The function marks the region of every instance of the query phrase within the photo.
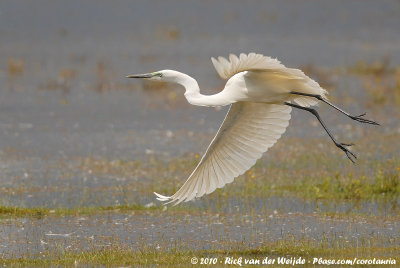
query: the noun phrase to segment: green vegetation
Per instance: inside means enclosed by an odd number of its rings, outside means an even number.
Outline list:
[[[387,104],[389,103],[398,105],[400,102],[400,68],[391,66],[389,58],[385,58],[383,61],[379,61],[372,63],[368,63],[364,61],[361,61],[354,65],[348,68],[347,71],[350,74],[359,76],[363,82],[363,86],[368,94],[368,99],[370,104],[377,105]]]
[[[67,208],[58,208],[52,209],[40,207],[23,208],[19,207],[14,207],[0,206],[0,215],[4,217],[4,216],[17,217],[40,217],[52,215],[53,216],[71,216],[86,215],[90,215],[108,212],[115,212],[113,213],[130,211],[155,210],[161,210],[160,207],[154,207],[156,206],[147,207],[141,205],[135,204],[133,205],[123,205],[103,207],[89,207]]]
[[[364,176],[357,178],[352,178],[350,174],[346,180],[338,176],[332,177],[328,176],[317,180],[311,178],[298,181],[290,185],[283,185],[275,188],[275,192],[277,193],[281,192],[296,193],[305,198],[316,200],[320,199],[335,200],[364,200],[377,199],[396,200],[400,195],[400,180],[399,173],[393,173],[378,171],[374,177],[368,179]]]
[[[399,140],[396,134],[387,134],[383,137],[378,134],[358,140],[360,155],[358,165],[353,165],[344,158],[341,151],[336,149],[326,139],[301,140],[297,138],[285,138],[268,152],[268,157],[261,160],[251,169],[232,183],[205,197],[218,207],[218,212],[229,206],[230,199],[241,199],[242,203],[249,206],[258,200],[273,197],[297,198],[315,202],[356,202],[373,201],[384,203],[397,203],[400,198],[400,159],[393,145]],[[49,169],[61,169],[64,175],[64,182],[68,183],[69,179],[84,174],[88,180],[100,177],[111,178],[126,178],[127,183],[114,182],[92,188],[91,192],[86,191],[84,183],[79,185],[82,189],[82,195],[78,195],[80,205],[72,208],[57,207],[53,206],[28,208],[24,206],[0,206],[0,213],[3,217],[54,216],[74,215],[124,211],[163,210],[157,201],[149,205],[145,205],[135,198],[134,191],[139,192],[141,196],[153,196],[153,191],[165,194],[172,194],[177,190],[196,165],[199,156],[192,154],[181,158],[175,158],[165,161],[153,156],[143,160],[128,161],[123,159],[79,158],[74,160],[75,164],[58,163],[49,165]],[[0,189],[4,198],[11,194],[23,197],[25,194],[40,191],[54,192],[66,195],[70,192],[77,191],[76,185],[65,187],[29,188],[26,183],[19,186]],[[206,209],[192,204],[185,204],[167,209],[174,211],[189,211]],[[106,206],[86,206],[87,200],[100,200],[106,197],[110,199]],[[112,202],[119,198],[119,205]],[[129,181],[137,177],[141,179]]]
[[[395,153],[391,154],[391,147],[399,138],[394,134],[385,136],[385,141],[380,144],[379,148],[372,144],[373,139],[382,139],[378,135],[374,135],[364,140],[359,142],[363,152],[358,165],[353,165],[345,161],[340,150],[335,150],[332,145],[322,140],[316,139],[312,141],[286,138],[268,153],[272,158],[258,161],[256,165],[243,175],[230,184],[207,197],[214,198],[228,202],[230,198],[253,199],[275,196],[300,198],[304,200],[313,201],[325,200],[331,202],[356,202],[363,201],[396,202],[400,199],[400,157]],[[168,180],[162,185],[157,185],[155,191],[163,193],[172,193],[177,190],[176,181]],[[195,163],[185,160],[186,165],[182,162],[174,163],[170,162],[166,168],[167,172],[171,167],[178,166],[188,175]],[[386,154],[386,158],[377,156],[373,158],[367,157],[373,149],[376,155],[381,154]],[[319,150],[308,150],[317,146]],[[283,154],[284,147],[289,149]],[[292,149],[296,147],[296,152]],[[174,171],[171,172],[174,177]]]
[[[311,217],[322,224],[331,220],[348,223],[345,233],[360,221],[377,225],[384,224],[395,226],[399,221],[400,180],[399,131],[387,118],[385,109],[377,109],[383,104],[391,104],[395,110],[400,102],[400,68],[390,66],[388,61],[370,64],[362,62],[341,71],[358,81],[365,91],[366,97],[362,106],[371,105],[373,119],[380,119],[383,126],[377,129],[351,123],[339,125],[337,133],[343,142],[353,141],[358,145],[352,149],[359,157],[357,164],[353,166],[334,146],[327,137],[310,139],[285,136],[251,169],[232,183],[194,203],[187,203],[166,209],[153,199],[153,190],[162,194],[172,194],[179,188],[199,161],[199,155],[192,153],[173,158],[149,154],[146,159],[135,160],[92,156],[42,160],[43,166],[38,167],[23,153],[7,148],[0,152],[0,163],[24,162],[25,169],[18,169],[8,174],[7,181],[0,189],[0,218],[4,227],[11,226],[23,234],[23,228],[49,221],[74,221],[83,216],[95,216],[87,220],[101,216],[107,219],[124,214],[129,222],[137,216],[168,216],[175,221],[182,220],[189,225],[192,219],[204,217],[206,224],[212,224],[216,218],[221,225],[255,224],[242,219],[245,213],[249,218],[261,216],[268,220]],[[227,257],[245,257],[262,259],[267,256],[276,257],[284,256],[303,257],[310,261],[314,257],[339,258],[394,258],[400,263],[400,250],[398,238],[391,239],[380,234],[359,233],[357,238],[340,238],[340,230],[330,235],[317,237],[305,234],[305,238],[289,234],[282,241],[269,242],[269,236],[262,241],[263,246],[248,246],[253,240],[243,241],[217,237],[218,245],[206,242],[214,247],[209,250],[197,250],[186,248],[187,244],[177,242],[172,249],[166,246],[150,247],[144,243],[138,247],[119,241],[118,227],[110,224],[113,235],[93,238],[73,236],[67,238],[45,235],[54,229],[45,230],[36,234],[40,241],[33,241],[31,237],[17,237],[21,251],[4,250],[0,265],[15,266],[121,266],[154,265],[188,266],[192,257],[218,257],[220,261]],[[285,214],[273,207],[260,208],[259,203],[269,197],[294,198],[316,204],[314,213]],[[333,92],[332,99],[337,85],[333,76],[338,70],[322,70],[309,65],[305,70]],[[103,64],[99,63],[97,69],[98,85],[94,88],[100,92],[113,89],[105,73]],[[9,60],[10,77],[23,74],[24,64],[19,60]],[[365,202],[374,202],[388,209],[377,209],[373,215],[359,208]],[[350,210],[319,210],[319,204],[349,204]],[[29,199],[49,195],[49,202],[39,207],[29,207]],[[73,200],[77,206],[69,208],[51,202],[59,197],[63,200]],[[60,78],[75,78],[74,70],[60,70]],[[171,91],[167,97],[169,102],[177,102],[175,92]],[[342,102],[355,101],[345,91]],[[202,133],[194,138],[209,140],[211,135]],[[254,237],[265,227],[253,227]],[[149,83],[146,94],[156,94]],[[69,84],[54,84],[55,89],[69,86]],[[343,129],[349,129],[352,136],[345,136]],[[74,246],[67,250],[65,241]],[[75,226],[67,223],[64,230],[69,231],[68,227]],[[30,250],[35,242],[39,249]],[[30,167],[38,168],[40,172],[31,171]],[[231,208],[239,200],[240,207]],[[312,124],[307,127],[314,127],[317,132],[319,127]],[[210,227],[210,232],[220,230]],[[103,246],[102,241],[108,241],[107,246]],[[53,170],[57,171],[55,180]],[[49,184],[41,184],[42,180]]]
[[[35,266],[64,265],[70,266],[73,265],[117,265],[121,266],[134,265],[171,265],[169,266],[181,265],[185,266],[190,265],[191,257],[204,258],[218,258],[218,262],[224,262],[225,257],[263,259],[268,256],[269,258],[286,257],[302,257],[308,261],[312,261],[314,257],[336,259],[362,258],[369,259],[375,258],[386,259],[395,259],[398,264],[400,260],[400,247],[386,247],[384,248],[364,245],[356,246],[346,246],[343,241],[331,241],[332,246],[328,245],[326,241],[319,243],[308,241],[282,240],[282,241],[255,248],[242,247],[226,250],[219,249],[195,251],[175,248],[170,250],[161,250],[154,248],[145,247],[139,250],[133,250],[126,247],[116,246],[101,249],[84,251],[79,253],[66,251],[56,252],[45,251],[39,256],[29,256],[25,257],[4,259],[0,260],[0,264],[7,265]]]

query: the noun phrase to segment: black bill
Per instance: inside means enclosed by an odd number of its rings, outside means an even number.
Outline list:
[[[145,74],[137,74],[125,76],[128,78],[151,78],[155,76],[156,75],[152,73],[149,73]]]

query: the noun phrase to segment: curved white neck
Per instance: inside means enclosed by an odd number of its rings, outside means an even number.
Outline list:
[[[202,106],[222,106],[227,105],[233,103],[226,99],[223,95],[223,91],[217,94],[211,95],[204,95],[200,93],[200,89],[198,84],[196,80],[188,75],[178,72],[177,71],[176,77],[173,82],[175,82],[183,86],[186,90],[184,95],[189,103],[193,105]]]

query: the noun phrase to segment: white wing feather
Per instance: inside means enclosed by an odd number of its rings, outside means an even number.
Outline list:
[[[276,142],[285,131],[289,123],[291,108],[285,105],[266,104],[262,103],[240,102],[231,105],[223,123],[204,155],[195,169],[180,189],[173,195],[169,197],[155,193],[160,201],[165,201],[172,202],[176,205],[183,201],[188,201],[212,192],[216,189],[223,187],[225,184],[233,182],[234,178],[242,174],[255,164],[256,160]]]
[[[213,64],[219,75],[222,79],[227,80],[234,75],[238,73],[243,71],[258,70],[268,69],[277,70],[287,68],[277,60],[260,54],[252,53],[247,54],[241,53],[239,59],[235,54],[230,54],[229,61],[223,57],[218,57],[218,60],[212,57],[211,59]]]
[[[283,73],[288,76],[288,79],[297,79],[301,80],[304,93],[317,94],[326,98],[327,91],[320,87],[318,83],[306,75],[301,70],[286,67],[278,60],[261,54],[251,53],[247,55],[241,52],[239,58],[233,54],[229,54],[229,61],[223,57],[218,57],[218,60],[212,57],[211,60],[217,72],[221,78],[227,80],[236,74],[245,71],[259,70],[272,71],[278,74]],[[297,103],[302,106],[310,106],[315,105],[319,102],[314,98],[299,96],[293,99]],[[290,90],[296,91],[295,88]]]

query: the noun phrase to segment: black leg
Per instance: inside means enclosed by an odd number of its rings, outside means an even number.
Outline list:
[[[346,112],[341,109],[322,97],[321,95],[311,94],[303,93],[292,91],[291,94],[313,97],[329,105],[340,112],[344,114],[353,120],[364,123],[376,125],[380,125],[377,122],[363,118],[366,114],[366,113],[356,116],[353,116]]]
[[[336,146],[345,152],[346,156],[354,163],[357,158],[356,155],[346,148],[345,146],[352,146],[353,144],[340,143],[336,141],[336,140],[333,136],[320,117],[318,113],[315,109],[307,107],[305,107],[295,104],[287,102],[285,102],[286,105],[303,110],[305,110],[312,113],[318,120],[325,130]]]

